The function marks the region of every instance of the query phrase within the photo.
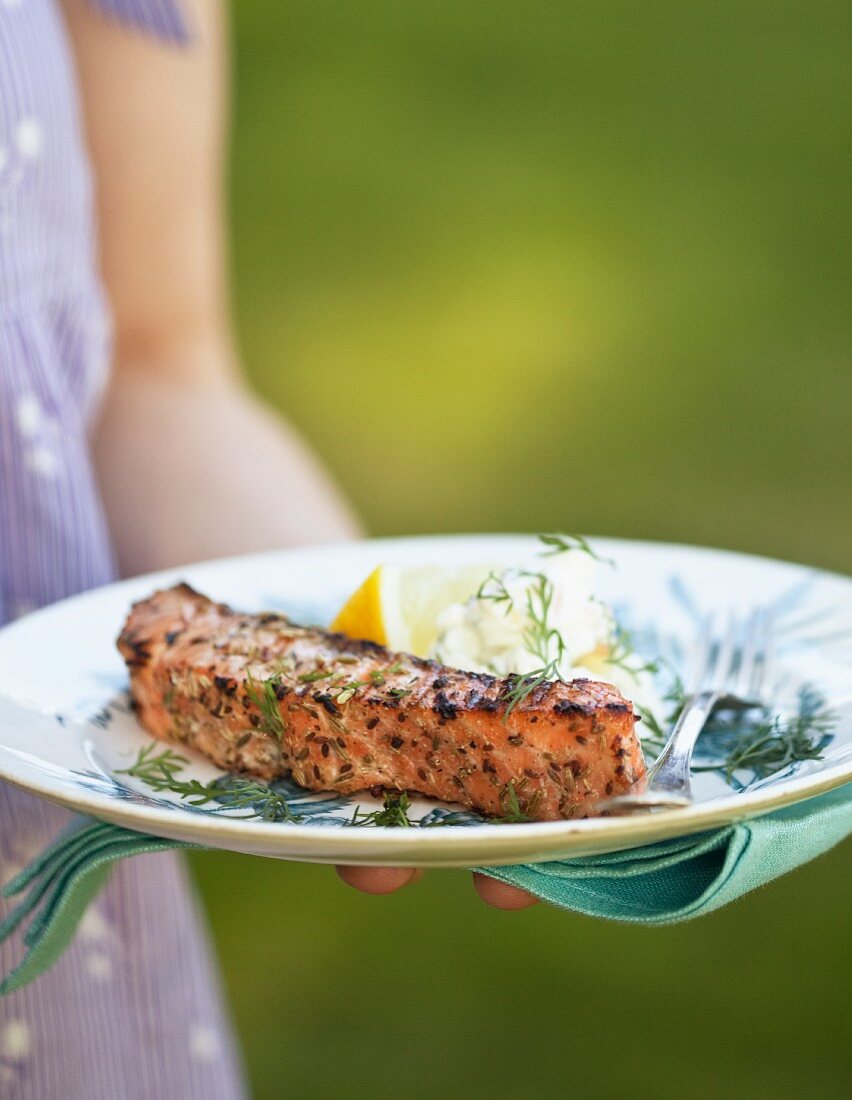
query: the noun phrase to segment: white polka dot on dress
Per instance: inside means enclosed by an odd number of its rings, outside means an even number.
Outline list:
[[[109,942],[116,939],[116,933],[104,916],[98,904],[92,904],[85,913],[78,928],[78,934],[83,939],[95,943]]]
[[[33,473],[46,479],[52,479],[56,477],[59,467],[58,459],[55,453],[48,447],[44,445],[36,445],[25,452],[24,458],[27,468]]]
[[[18,124],[15,131],[15,141],[19,154],[26,159],[36,158],[41,152],[43,141],[43,134],[41,124],[34,118],[24,118]]]
[[[27,439],[33,439],[42,428],[44,417],[41,405],[37,397],[30,393],[24,395],[18,400],[15,412],[15,419],[20,434]]]
[[[21,1061],[29,1055],[31,1047],[30,1032],[29,1027],[26,1022],[20,1019],[14,1018],[7,1021],[0,1032],[0,1056],[10,1061]]]
[[[88,953],[86,957],[86,967],[89,974],[98,981],[105,981],[111,979],[113,972],[113,963],[111,957],[105,952],[98,950],[93,950]]]
[[[201,1061],[213,1061],[219,1053],[219,1042],[215,1031],[211,1027],[201,1024],[194,1024],[190,1030],[190,1051],[195,1058]]]

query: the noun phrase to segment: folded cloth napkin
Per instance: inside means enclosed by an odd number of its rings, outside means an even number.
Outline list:
[[[852,833],[852,787],[851,783],[830,792],[760,817],[719,829],[631,850],[569,860],[502,867],[476,868],[486,875],[524,889],[557,906],[608,919],[653,925],[677,923],[710,912],[825,852]],[[24,939],[25,953],[21,963],[0,982],[0,994],[8,994],[32,981],[52,965],[70,943],[86,907],[105,883],[113,861],[142,853],[200,846],[143,834],[83,817],[3,888],[4,897],[29,891],[0,924],[0,942],[29,917]]]

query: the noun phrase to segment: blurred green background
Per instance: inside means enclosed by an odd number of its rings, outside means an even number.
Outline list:
[[[400,0],[254,0],[234,5],[235,73],[232,204],[236,312],[246,364],[258,388],[298,424],[331,466],[375,533],[558,529],[729,546],[848,571],[852,543],[850,406],[850,9],[846,3],[706,2]],[[437,872],[398,897],[373,900],[343,889],[328,869],[216,854],[195,857],[256,1097],[521,1097],[838,1097],[848,1095],[851,889],[848,847],[698,923],[660,930],[620,927],[540,907],[514,916],[485,910],[462,873]]]

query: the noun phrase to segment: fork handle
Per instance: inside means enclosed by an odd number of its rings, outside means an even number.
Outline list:
[[[711,691],[703,691],[694,694],[688,698],[673,730],[660,755],[647,773],[646,793],[657,791],[678,794],[691,799],[690,765],[695,745],[722,693]]]

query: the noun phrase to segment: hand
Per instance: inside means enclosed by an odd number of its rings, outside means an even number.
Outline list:
[[[338,866],[337,872],[341,879],[348,885],[364,893],[376,895],[382,895],[392,893],[405,886],[419,881],[425,872],[421,869],[399,868],[376,868],[356,866]],[[482,900],[494,907],[505,910],[517,910],[529,907],[540,900],[518,888],[474,872],[473,884]]]

